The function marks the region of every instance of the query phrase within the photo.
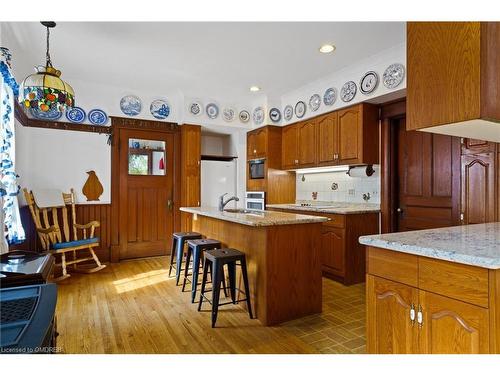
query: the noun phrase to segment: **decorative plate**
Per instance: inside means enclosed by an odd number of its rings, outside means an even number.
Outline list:
[[[272,108],[269,113],[269,116],[272,122],[277,123],[281,120],[281,113],[279,109],[277,108]]]
[[[71,122],[76,123],[81,123],[85,121],[86,115],[85,111],[81,108],[79,107],[75,107],[68,109],[65,113],[66,118]]]
[[[320,95],[316,94],[312,95],[309,101],[309,107],[313,113],[319,109],[321,103],[321,99]]]
[[[150,105],[150,112],[156,119],[160,119],[161,120],[165,119],[169,116],[171,109],[169,103],[165,100],[158,99],[153,101]]]
[[[235,116],[236,112],[234,108],[230,107],[227,107],[223,109],[222,115],[223,119],[227,122],[232,122],[235,118]]]
[[[392,89],[396,88],[399,84],[403,81],[405,73],[405,69],[404,65],[399,63],[391,64],[384,72],[383,77],[383,83],[387,88]]]
[[[211,119],[213,119],[217,118],[219,114],[219,110],[218,106],[214,103],[209,103],[206,107],[206,112],[207,116]]]
[[[301,118],[305,115],[306,111],[306,104],[302,101],[300,101],[296,103],[295,108],[295,114],[297,118]]]
[[[326,90],[323,97],[323,101],[325,105],[330,106],[334,104],[337,98],[337,91],[335,88],[331,87]]]
[[[264,122],[265,114],[264,110],[262,107],[258,107],[254,109],[253,116],[253,122],[257,125],[259,125],[263,123]]]
[[[250,113],[248,111],[244,110],[241,110],[239,114],[239,118],[241,122],[246,123],[250,120]]]
[[[198,116],[202,113],[203,109],[203,107],[201,103],[197,101],[193,101],[189,106],[189,112],[194,116]]]
[[[293,107],[290,105],[286,105],[283,112],[284,114],[284,118],[286,121],[290,121],[292,119],[293,115]]]
[[[121,110],[125,115],[134,116],[138,115],[141,112],[142,108],[142,103],[140,98],[136,96],[132,95],[130,95],[123,97],[120,101],[120,108]]]
[[[343,86],[340,94],[342,101],[346,102],[350,102],[355,96],[357,91],[357,87],[354,81],[347,81]]]
[[[363,94],[367,95],[373,92],[377,87],[379,82],[379,78],[378,74],[374,71],[368,71],[368,72],[364,74],[364,75],[360,81],[360,90]]]
[[[33,117],[37,119],[54,121],[59,120],[62,116],[62,112],[59,112],[55,106],[47,111],[43,111],[37,108],[30,108],[30,112]]]
[[[94,109],[89,112],[88,117],[89,121],[94,125],[98,125],[100,126],[105,125],[108,121],[108,117],[106,113],[102,110],[98,109]]]

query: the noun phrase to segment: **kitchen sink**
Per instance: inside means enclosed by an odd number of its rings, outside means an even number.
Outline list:
[[[227,208],[229,209],[224,209],[224,212],[232,213],[236,213],[249,214],[255,213],[255,212],[250,210],[244,209],[237,209]]]

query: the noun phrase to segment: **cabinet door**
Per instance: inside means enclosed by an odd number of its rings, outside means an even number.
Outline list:
[[[247,159],[254,159],[257,152],[256,147],[256,136],[255,132],[251,132],[247,133]]]
[[[339,276],[344,276],[345,272],[345,234],[343,229],[335,228],[324,225],[322,229],[321,251],[322,263],[326,271]]]
[[[259,158],[264,157],[266,157],[267,134],[267,131],[264,127],[263,129],[257,130],[255,133],[255,157]]]
[[[423,354],[474,354],[489,353],[489,329],[488,310],[484,308],[438,295],[430,292],[420,291],[419,302],[422,308],[423,314],[423,325],[419,328],[420,336],[420,349]]]
[[[355,164],[361,162],[360,147],[361,149],[362,135],[362,115],[361,106],[358,105],[338,112],[338,164]]]
[[[495,193],[495,152],[488,152],[490,153],[475,155],[462,155],[461,163],[462,167],[461,173],[462,177],[462,202],[463,224],[472,224],[490,222],[495,221],[495,212],[496,208]]]
[[[298,124],[298,142],[299,158],[298,156],[300,166],[315,166],[317,159],[317,131],[316,124],[315,120],[309,120]]]
[[[324,165],[330,165],[335,163],[338,152],[337,133],[338,133],[337,124],[337,112],[333,112],[321,117],[317,120],[318,134],[318,163]]]
[[[405,354],[418,353],[418,330],[416,326],[416,322],[412,322],[410,313],[412,306],[416,306],[418,302],[418,291],[417,289],[368,274],[367,279],[367,349],[368,353],[380,354]]]
[[[282,166],[284,169],[297,167],[298,162],[298,158],[297,127],[298,123],[293,125],[289,125],[283,128],[282,133]]]

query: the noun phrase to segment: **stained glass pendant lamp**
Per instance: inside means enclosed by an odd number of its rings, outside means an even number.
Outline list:
[[[38,109],[43,112],[54,111],[62,112],[67,109],[74,106],[74,92],[72,87],[61,79],[61,71],[54,68],[52,64],[49,49],[50,29],[55,27],[57,23],[50,21],[44,21],[40,23],[47,28],[46,46],[46,62],[45,66],[39,66],[35,67],[36,73],[30,75],[24,79],[19,88],[19,102],[27,108]]]

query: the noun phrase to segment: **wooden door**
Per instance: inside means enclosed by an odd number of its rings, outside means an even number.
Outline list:
[[[165,132],[121,129],[119,135],[120,179],[119,202],[119,231],[120,259],[124,259],[151,256],[167,255],[170,251],[169,247],[173,228],[173,185],[174,167],[173,158],[174,138],[173,134]],[[142,169],[142,163],[134,163],[138,159],[147,161],[152,167],[146,174]],[[143,156],[139,157],[132,157],[137,154],[137,150],[152,151],[147,155],[156,154],[149,159]],[[164,149],[163,154],[155,149],[158,147]]]
[[[418,333],[416,323],[411,322],[411,308],[417,305],[418,301],[418,290],[409,286],[367,274],[367,349],[368,353],[379,354],[403,354],[418,353]]]
[[[415,131],[406,131],[404,118],[399,124],[397,144],[397,194],[395,208],[397,216],[396,223],[396,231],[402,231],[424,229],[456,225],[460,223],[459,207],[460,199],[460,139],[456,137]]]
[[[313,119],[298,124],[298,139],[299,165],[302,167],[312,166],[316,165],[317,159],[317,132],[316,121]]]
[[[256,137],[255,132],[251,132],[247,133],[247,159],[254,159],[257,152],[256,147]]]
[[[338,120],[337,116],[337,112],[333,112],[321,117],[317,120],[318,134],[318,163],[322,165],[331,165],[336,163],[336,156],[338,153],[338,145],[337,138],[338,128],[337,124]]]
[[[495,221],[496,202],[495,197],[495,153],[494,151],[483,154],[470,154],[462,155],[462,159],[461,164],[462,168],[461,172],[462,180],[462,204],[461,206],[463,218],[463,224],[472,224],[490,222]]]
[[[285,126],[282,130],[282,167],[285,169],[293,168],[297,167],[298,161],[298,139],[297,124]]]
[[[330,227],[332,226],[323,225],[322,229],[321,252],[321,256],[323,268],[328,272],[343,277],[345,274],[345,233],[344,229],[336,228]]]
[[[419,300],[423,314],[423,325],[419,330],[420,338],[419,343],[421,352],[425,354],[474,354],[489,353],[489,327],[488,310],[484,308],[438,295],[430,292],[420,291]]]
[[[255,131],[255,157],[260,158],[266,157],[267,141],[267,130],[266,128],[262,128],[260,129]]]
[[[361,106],[359,105],[347,109],[338,111],[338,152],[337,163],[343,165],[360,163],[361,158],[360,151],[362,139],[362,115]]]

